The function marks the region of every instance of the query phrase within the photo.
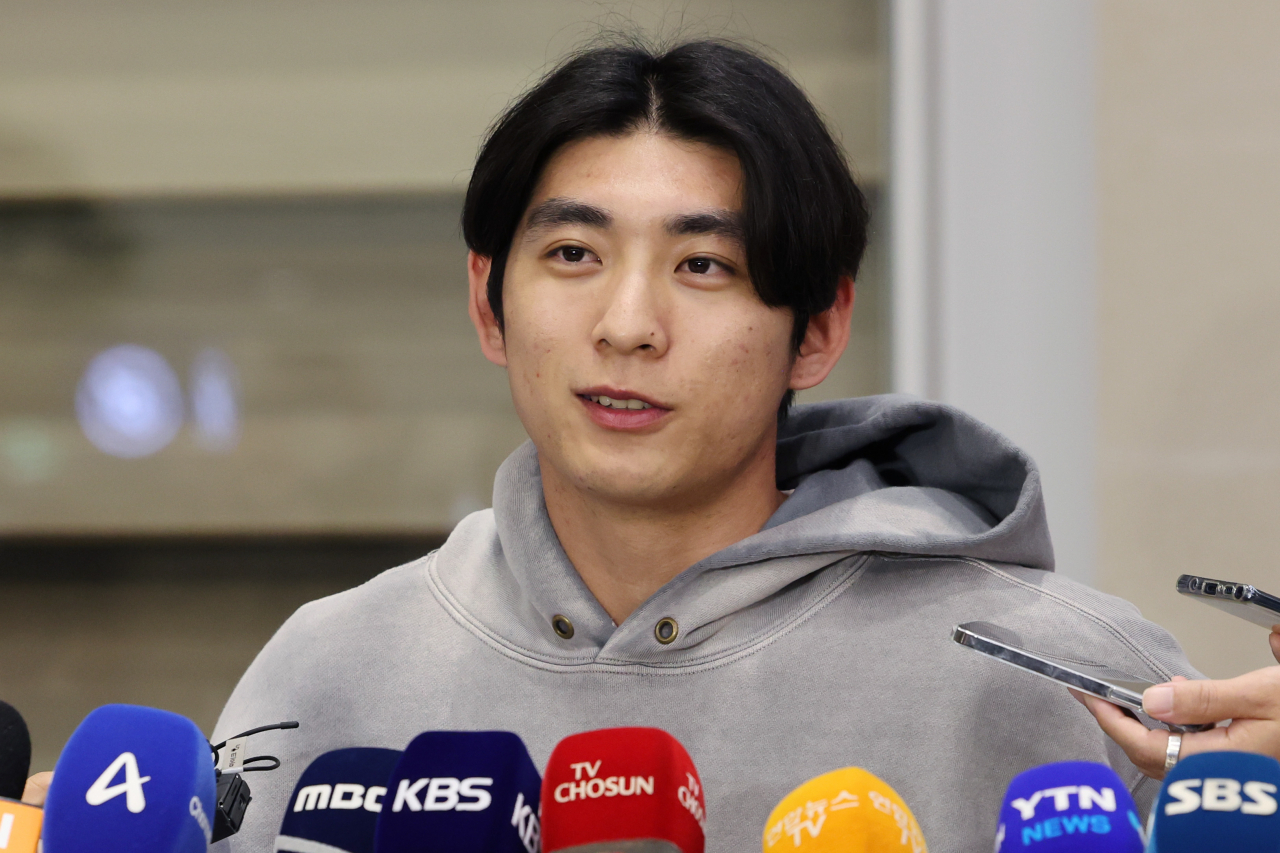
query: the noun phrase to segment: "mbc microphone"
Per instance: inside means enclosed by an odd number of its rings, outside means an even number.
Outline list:
[[[0,701],[0,851],[7,853],[36,853],[43,813],[39,807],[24,804],[20,802],[30,767],[31,744],[28,729],[22,717],[10,704]]]
[[[324,753],[311,762],[301,776],[287,805],[281,828],[273,849],[290,853],[315,853],[318,849],[334,853],[373,853],[375,833],[378,817],[383,808],[389,780],[403,753],[397,750],[373,748],[347,748]]]
[[[215,777],[210,746],[194,723],[180,715],[156,709],[125,705],[108,705],[91,712],[71,736],[57,762],[46,801],[43,834],[43,853],[205,853],[212,834],[211,816],[214,812]]]
[[[763,837],[763,853],[783,853],[800,850],[810,853],[864,853],[928,853],[924,837],[911,811],[892,787],[864,769],[853,767],[830,772],[807,781],[788,794],[774,809],[767,820]]]
[[[1227,850],[1254,853],[1273,853],[1280,850],[1280,815],[1277,810],[1278,789],[1280,785],[1280,763],[1268,756],[1236,752],[1216,752],[1193,755],[1180,761],[1167,774],[1153,813],[1152,830],[1149,853],[1177,853]]]
[[[537,853],[539,837],[539,804],[540,776],[522,740],[514,733],[498,731],[462,732],[438,732],[422,733],[409,744],[391,774],[376,825],[374,849],[377,853]]]
[[[1022,772],[1010,782],[1002,804],[996,840],[996,853],[1017,853],[1033,849],[1039,853],[1094,853],[1144,853],[1145,838],[1136,806],[1121,778],[1107,765],[1091,762],[1076,761],[1047,764]]]
[[[615,728],[585,732],[565,738],[553,749],[542,785],[542,853],[603,853],[622,850],[628,853],[702,853],[705,845],[705,799],[697,769],[684,747],[669,733],[656,728]]]

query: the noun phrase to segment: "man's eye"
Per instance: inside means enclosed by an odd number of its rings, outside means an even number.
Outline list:
[[[725,266],[718,262],[709,258],[693,258],[684,262],[683,266],[690,272],[699,275],[706,275],[715,272],[717,267],[724,271]]]
[[[576,246],[563,246],[555,250],[553,254],[565,261],[571,263],[579,263],[587,259],[589,252],[584,248]]]

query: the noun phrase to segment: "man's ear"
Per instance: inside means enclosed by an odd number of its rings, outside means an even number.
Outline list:
[[[470,251],[467,264],[469,284],[468,313],[477,331],[482,352],[489,361],[501,367],[507,366],[503,333],[488,299],[488,280],[493,259]]]
[[[850,325],[856,285],[850,276],[842,276],[838,285],[835,302],[829,309],[810,318],[804,338],[792,366],[789,387],[793,390],[802,390],[816,386],[828,376],[847,346],[850,335]]]

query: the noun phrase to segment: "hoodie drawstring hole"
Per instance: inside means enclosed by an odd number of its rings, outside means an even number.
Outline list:
[[[669,617],[665,617],[657,622],[654,632],[658,642],[664,645],[672,643],[677,637],[679,633],[679,626],[675,619]]]
[[[574,636],[575,630],[571,621],[567,617],[557,614],[552,617],[551,624],[554,631],[559,637],[566,640],[570,639]]]

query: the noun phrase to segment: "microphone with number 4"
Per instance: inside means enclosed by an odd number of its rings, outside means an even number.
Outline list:
[[[0,851],[7,853],[36,853],[43,815],[42,809],[20,802],[30,767],[31,745],[28,729],[22,717],[10,704],[0,701]]]
[[[1091,762],[1076,761],[1047,764],[1022,772],[1010,782],[1003,801],[997,832],[996,853],[1034,850],[1038,853],[1143,853],[1145,841],[1142,825],[1134,802],[1121,778],[1107,765]]]
[[[764,853],[886,853],[928,853],[924,837],[910,809],[892,787],[864,769],[852,767],[830,772],[809,780],[792,791],[774,808],[765,825],[762,845]]]
[[[311,762],[301,776],[288,803],[274,850],[291,853],[312,853],[319,849],[339,853],[373,853],[377,819],[384,806],[388,782],[403,753],[397,750],[374,748],[347,748],[324,753]]]
[[[378,853],[537,853],[539,837],[539,794],[541,778],[522,740],[514,733],[499,731],[465,732],[440,731],[421,734],[409,744],[390,776],[376,823],[374,850]]]
[[[43,834],[43,853],[205,853],[211,837],[215,797],[215,773],[209,744],[194,723],[184,717],[163,710],[127,705],[108,705],[91,712],[71,736],[57,762],[46,801]]]
[[[544,853],[605,853],[613,850],[628,853],[702,853],[705,845],[705,800],[698,772],[686,749],[667,732],[654,728],[614,728],[586,732],[565,738],[552,750],[542,787]]]
[[[1280,763],[1268,756],[1236,752],[1213,752],[1189,756],[1176,764],[1166,776],[1152,816],[1152,830],[1148,853],[1182,853],[1210,851],[1247,851],[1251,853],[1273,853],[1280,850],[1280,814],[1278,810],[1280,783]]]

